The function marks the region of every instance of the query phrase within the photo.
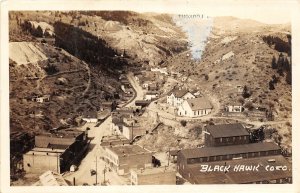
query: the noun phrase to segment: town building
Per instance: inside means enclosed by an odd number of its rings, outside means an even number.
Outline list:
[[[227,124],[213,125],[209,125],[205,126],[205,133],[204,131],[205,137],[205,146],[215,146],[234,145],[245,144],[250,143],[250,135],[248,131],[244,128],[242,124],[238,123],[233,123],[235,124]]]
[[[152,83],[148,85],[148,90],[151,91],[157,91],[159,88],[157,84],[156,83]]]
[[[82,120],[83,120],[89,123],[94,123],[98,122],[98,115],[97,111],[87,111],[83,113],[83,115]]]
[[[175,107],[179,107],[185,100],[195,98],[195,96],[190,92],[186,89],[182,88],[174,88],[168,93],[167,98],[167,104],[168,104]]]
[[[49,170],[49,171],[44,172],[43,174],[39,176],[39,181],[33,184],[33,186],[67,186],[69,185],[65,179],[63,178],[61,174],[54,172]]]
[[[159,94],[159,92],[155,91],[150,91],[146,92],[145,96],[145,100],[150,100],[150,102],[153,98],[154,99],[158,98]]]
[[[244,111],[243,105],[239,103],[229,103],[231,104],[227,104],[225,107],[225,111],[230,112],[237,112],[239,113]]]
[[[177,112],[179,116],[196,117],[198,117],[206,115],[210,113],[211,113],[213,107],[209,101],[203,97],[199,97],[201,98],[196,98],[186,99],[179,107]]]
[[[136,169],[131,170],[130,175],[131,185],[176,185],[176,171],[169,167],[152,167],[154,168]]]
[[[184,149],[179,151],[177,159],[177,169],[181,175],[186,176],[186,169],[190,166],[194,164],[200,164],[209,162],[220,161],[226,161],[236,159],[242,159],[260,157],[266,156],[281,155],[281,148],[276,144],[272,142],[262,142],[260,143],[254,143],[238,145],[223,146],[215,147],[208,147],[189,149]]]
[[[144,107],[148,106],[151,102],[152,101],[140,100],[136,100],[135,103],[135,105],[143,108]]]
[[[89,142],[88,141],[86,132],[74,130],[69,129],[68,131],[60,131],[53,133],[46,133],[40,134],[35,136],[35,147],[28,152],[23,155],[23,159],[24,171],[34,173],[39,173],[48,170],[50,170],[57,173],[61,173],[70,169],[70,166],[77,163],[82,157],[85,151],[87,150]]]
[[[130,170],[133,169],[138,169],[150,167],[152,166],[152,152],[137,145],[126,145],[122,146],[119,146],[105,147],[105,153],[104,160],[108,163],[110,167],[118,173],[118,175],[124,175],[129,174]]]
[[[50,95],[45,95],[41,96],[34,98],[35,101],[39,103],[49,102],[50,100]]]
[[[186,168],[184,173],[182,173],[184,178],[192,184],[288,184],[292,183],[292,168],[290,163],[281,155],[276,155],[272,156],[269,156],[244,159],[229,160],[225,162],[221,161],[198,164],[190,165]],[[219,169],[225,167],[229,169],[225,171]]]
[[[108,136],[103,136],[101,140],[101,146],[112,146],[125,145],[129,145],[130,143],[130,141],[128,139],[121,135],[110,135]]]
[[[111,130],[114,135],[122,135],[126,138],[131,141],[137,137],[139,137],[149,132],[147,130],[143,127],[141,127],[139,123],[135,118],[134,120],[134,114],[130,114],[120,113],[118,114],[114,113],[112,117],[112,119]]]

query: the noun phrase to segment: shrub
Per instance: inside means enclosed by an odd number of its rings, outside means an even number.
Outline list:
[[[185,127],[187,125],[187,121],[185,120],[181,120],[180,122],[183,127]]]

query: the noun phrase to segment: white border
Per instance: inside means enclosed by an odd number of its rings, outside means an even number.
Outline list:
[[[56,192],[82,192],[86,191],[99,192],[129,192],[133,193],[138,192],[217,192],[229,192],[233,193],[238,192],[270,192],[275,193],[279,192],[290,193],[300,193],[299,185],[300,181],[298,173],[300,173],[299,166],[299,156],[297,152],[299,145],[299,118],[300,116],[298,110],[300,104],[296,101],[300,99],[299,85],[297,86],[299,82],[298,74],[300,66],[300,50],[299,52],[300,44],[300,14],[299,3],[295,0],[268,0],[264,1],[260,0],[225,0],[187,0],[183,1],[175,0],[158,0],[154,1],[146,0],[100,0],[96,1],[86,0],[79,1],[63,0],[42,0],[38,1],[20,0],[10,0],[1,2],[1,42],[0,47],[1,53],[0,78],[1,114],[0,118],[1,130],[1,171],[0,182],[1,192],[28,192],[32,193],[39,192],[51,193]],[[270,17],[276,17],[280,20],[276,13],[282,17],[287,17],[292,16],[292,39],[293,43],[292,48],[293,70],[293,90],[292,94],[293,100],[293,129],[292,133],[293,145],[293,185],[207,185],[161,186],[135,186],[79,187],[10,187],[9,174],[9,96],[9,90],[8,39],[8,11],[11,10],[129,10],[139,12],[155,12],[183,14],[187,13],[194,14],[205,14],[211,16],[231,15],[245,18],[250,17],[257,20]]]

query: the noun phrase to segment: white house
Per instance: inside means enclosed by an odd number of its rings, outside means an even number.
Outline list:
[[[94,123],[98,122],[98,115],[96,111],[87,111],[89,112],[85,112],[83,115],[82,120],[83,120],[89,123]]]
[[[225,110],[228,112],[242,112],[244,109],[242,105],[240,104],[230,104],[225,106]]]
[[[212,106],[210,102],[206,99],[202,97],[198,98],[194,98],[185,100],[182,104],[178,109],[178,115],[181,116],[194,117],[198,117],[206,115],[210,113],[211,113],[213,107]]]
[[[38,97],[36,98],[36,102],[43,103],[45,102],[49,102],[50,100],[50,95],[43,95],[45,96]]]
[[[175,107],[179,107],[184,101],[185,100],[195,98],[195,97],[192,93],[185,89],[175,89],[174,87],[174,89],[170,91],[167,97],[167,104],[168,104]]]
[[[146,92],[145,96],[145,100],[151,100],[157,98],[158,98],[159,94],[158,92],[154,91],[148,91],[150,92]]]

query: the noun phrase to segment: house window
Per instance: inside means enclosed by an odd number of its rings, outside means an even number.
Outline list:
[[[196,111],[194,111],[194,115],[196,115]]]
[[[220,139],[220,142],[222,142],[222,136]]]
[[[187,115],[187,111],[185,111],[185,115]]]
[[[233,137],[233,141],[235,141],[235,137]]]

